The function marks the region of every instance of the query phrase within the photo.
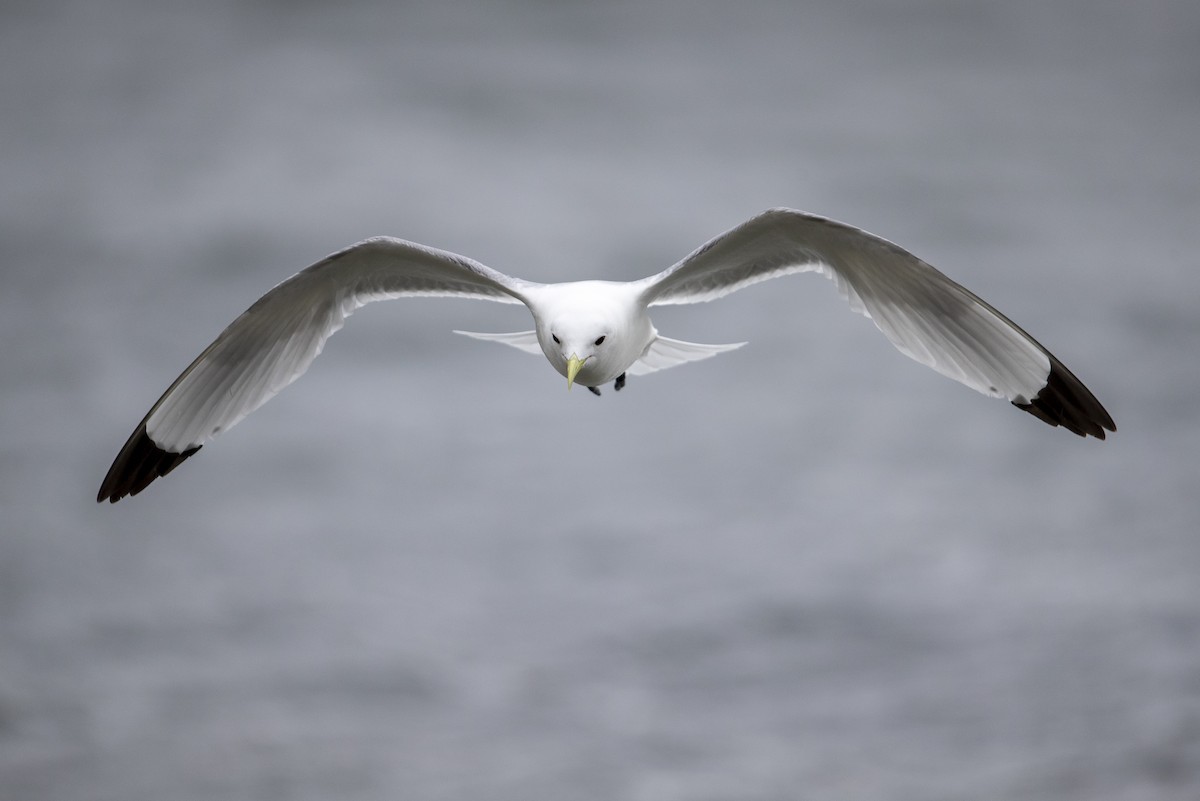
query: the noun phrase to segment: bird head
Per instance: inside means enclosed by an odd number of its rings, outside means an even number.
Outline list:
[[[609,346],[612,335],[606,321],[584,316],[566,316],[555,319],[547,326],[543,349],[552,363],[567,379],[569,390],[577,380],[587,386],[595,386],[613,378],[613,349]]]

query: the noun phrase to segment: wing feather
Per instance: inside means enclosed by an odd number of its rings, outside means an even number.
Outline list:
[[[669,269],[641,281],[643,303],[649,306],[706,302],[765,280],[799,272],[817,272],[834,281],[852,309],[869,317],[898,350],[917,361],[984,394],[1004,398],[1053,425],[1063,425],[1078,434],[1104,437],[1104,430],[1115,431],[1115,424],[1091,392],[1039,343],[999,311],[919,258],[889,241],[843,223],[789,209],[772,209],[713,239]]]
[[[176,380],[150,410],[112,464],[97,498],[114,501],[139,491],[199,449],[202,444],[235,424],[301,376],[321,352],[327,339],[344,325],[346,318],[367,302],[410,296],[447,296],[513,303],[524,302],[526,290],[535,285],[500,273],[465,257],[397,239],[383,237],[365,240],[330,256],[278,284],[229,325]]]

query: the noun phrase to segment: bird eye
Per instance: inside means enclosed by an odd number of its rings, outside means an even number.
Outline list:
[[[561,342],[558,336],[554,334],[552,334],[552,338],[555,344],[561,344]]]
[[[602,344],[605,340],[606,337],[603,335],[597,339],[595,340],[594,345],[598,346]]]

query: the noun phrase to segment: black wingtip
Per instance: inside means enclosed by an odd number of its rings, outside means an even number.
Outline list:
[[[124,497],[138,494],[157,478],[164,476],[202,447],[197,446],[180,453],[169,452],[157,446],[148,435],[143,422],[132,434],[112,464],[99,490],[97,501],[115,503]]]
[[[1062,426],[1082,437],[1092,436],[1102,440],[1106,437],[1105,431],[1116,432],[1116,426],[1110,415],[1088,389],[1060,362],[1050,355],[1051,369],[1045,386],[1032,401],[1024,404],[1013,402],[1014,406],[1035,416],[1052,426]]]

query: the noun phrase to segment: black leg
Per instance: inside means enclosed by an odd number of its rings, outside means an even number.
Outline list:
[[[591,386],[588,388],[590,392],[599,397],[601,394],[600,390],[597,387]]]
[[[624,387],[626,383],[626,374],[622,373],[621,375],[617,377],[614,383],[614,390],[619,391]]]

